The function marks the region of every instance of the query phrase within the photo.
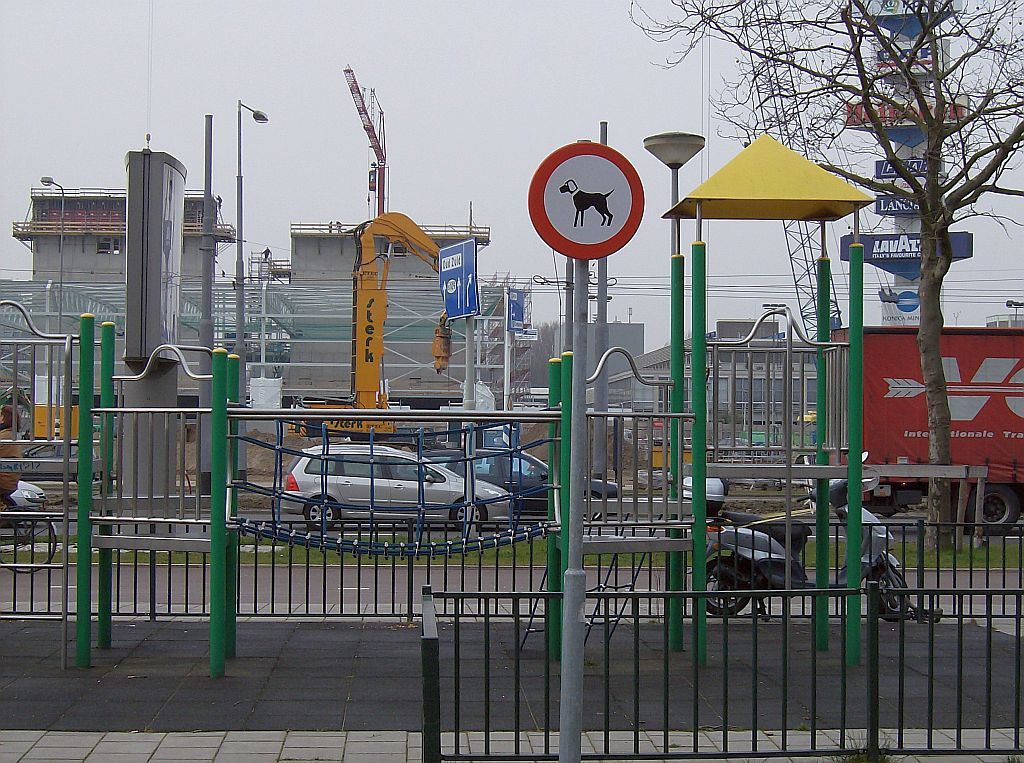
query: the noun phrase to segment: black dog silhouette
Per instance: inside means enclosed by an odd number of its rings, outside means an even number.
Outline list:
[[[604,193],[591,193],[580,191],[574,179],[568,179],[559,189],[560,193],[567,193],[571,194],[576,210],[573,227],[584,225],[585,211],[593,206],[601,216],[601,225],[610,225],[614,216],[608,211],[607,199],[615,190]]]

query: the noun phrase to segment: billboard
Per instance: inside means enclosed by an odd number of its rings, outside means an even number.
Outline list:
[[[125,162],[128,173],[126,247],[126,315],[125,360],[145,361],[160,344],[177,343],[180,306],[181,267],[186,167],[168,153],[143,150],[128,152]]]

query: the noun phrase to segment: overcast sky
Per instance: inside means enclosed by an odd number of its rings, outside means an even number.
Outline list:
[[[362,86],[374,89],[386,113],[391,207],[424,225],[466,224],[471,201],[476,223],[491,226],[492,244],[481,253],[480,270],[529,280],[535,274],[553,278],[553,253],[534,232],[527,211],[527,190],[532,173],[551,150],[580,138],[598,139],[600,120],[608,120],[610,143],[634,163],[647,190],[647,214],[634,240],[609,261],[613,285],[609,319],[646,322],[648,350],[668,341],[669,222],[659,219],[669,204],[669,172],[641,147],[644,136],[674,130],[707,134],[708,149],[680,172],[684,195],[741,150],[740,144],[721,138],[706,105],[708,88],[717,89],[731,57],[723,54],[704,71],[698,58],[671,69],[660,65],[673,50],[650,40],[630,22],[628,2],[260,2],[256,0],[39,2],[0,1],[0,168],[0,212],[5,224],[26,218],[30,187],[49,174],[66,187],[125,187],[124,153],[144,146],[145,133],[152,133],[152,149],[169,151],[188,167],[188,187],[202,188],[203,114],[215,114],[214,191],[223,197],[225,219],[234,223],[236,99],[269,113],[270,124],[244,126],[245,230],[248,248],[288,256],[290,223],[366,220],[368,145],[341,71],[351,64]],[[746,316],[764,301],[796,303],[781,224],[713,223],[707,228],[712,282],[711,319]],[[1019,233],[977,223],[974,261],[953,266],[946,305],[947,323],[970,324],[1002,311],[1006,298],[1024,299]],[[31,257],[19,241],[3,236],[0,278],[29,278]],[[556,318],[558,300],[542,290],[535,295],[534,321]],[[869,267],[867,320],[878,320],[876,273]],[[836,283],[845,302],[847,278],[839,267]],[[833,241],[848,230],[844,221],[834,226]],[[232,252],[217,267],[233,270]],[[692,238],[692,227],[684,223],[684,247]]]

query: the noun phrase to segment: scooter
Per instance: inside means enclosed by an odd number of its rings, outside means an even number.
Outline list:
[[[809,579],[801,560],[804,548],[812,533],[811,525],[803,522],[790,522],[790,557],[786,552],[786,524],[777,518],[767,519],[759,515],[724,509],[718,513],[719,526],[708,528],[708,543],[706,551],[707,590],[723,592],[722,596],[708,598],[707,609],[713,615],[735,615],[743,611],[755,596],[726,592],[743,591],[813,589],[816,583]],[[889,551],[895,541],[886,526],[872,512],[862,509],[861,568],[857,584],[864,580],[878,581],[881,591],[880,613],[887,621],[917,616],[908,596],[899,592],[908,588],[899,561]],[[830,481],[829,503],[845,526],[848,515],[848,490],[847,479]],[[845,589],[849,586],[846,565],[839,570],[837,581],[829,587]],[[877,475],[864,478],[863,491],[871,491],[879,480]]]

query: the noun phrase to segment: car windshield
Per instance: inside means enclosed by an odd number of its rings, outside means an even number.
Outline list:
[[[512,460],[513,477],[536,478],[542,478],[545,473],[545,469],[542,464],[529,460],[521,456],[515,456]]]

